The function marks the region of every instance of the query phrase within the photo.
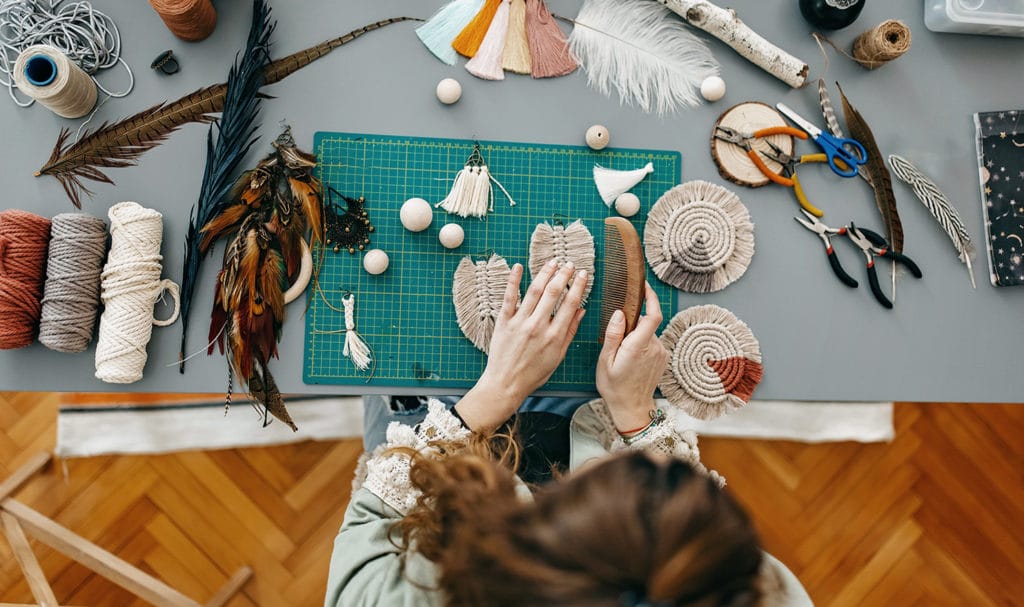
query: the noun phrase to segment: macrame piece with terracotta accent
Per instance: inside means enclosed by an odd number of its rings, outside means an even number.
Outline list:
[[[755,166],[744,149],[736,145],[713,137],[716,130],[712,127],[711,138],[711,154],[721,176],[725,179],[739,185],[750,187],[761,187],[772,182]],[[743,133],[751,133],[764,128],[789,125],[782,115],[773,108],[760,102],[745,102],[732,107],[724,112],[716,122],[717,126],[729,127]],[[793,137],[786,135],[772,135],[749,142],[755,150],[771,152],[770,143],[776,145],[786,154],[792,154],[794,149]],[[762,155],[763,160],[770,170],[777,172],[782,171],[782,165]]]
[[[560,266],[572,261],[577,272],[584,269],[587,273],[587,285],[584,290],[583,303],[585,304],[592,288],[595,271],[595,246],[593,236],[587,227],[579,219],[566,226],[541,223],[536,226],[530,241],[529,266],[531,276],[535,277],[549,261],[556,260]],[[571,280],[565,290],[573,284]]]
[[[758,341],[747,325],[726,309],[713,305],[703,305],[689,308],[679,313],[669,322],[660,339],[670,353],[669,362],[659,385],[662,394],[671,404],[679,407],[690,416],[705,420],[713,419],[739,408],[748,402],[763,376],[763,367]]]
[[[504,258],[493,253],[488,260],[473,261],[469,256],[463,258],[456,269],[453,282],[453,297],[458,325],[466,337],[482,352],[487,354],[497,318],[501,308],[510,272],[510,267]]]
[[[656,276],[664,282],[684,291],[694,293],[707,293],[721,290],[742,276],[749,265],[754,253],[754,228],[747,209],[735,194],[722,186],[702,181],[692,181],[671,189],[662,196],[650,211],[644,232],[644,247],[647,260]]]

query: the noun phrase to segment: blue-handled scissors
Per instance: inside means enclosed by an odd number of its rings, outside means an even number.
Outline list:
[[[861,143],[855,140],[847,138],[837,138],[815,126],[781,102],[776,104],[778,110],[805,131],[826,154],[829,165],[833,172],[842,177],[854,177],[858,175],[859,171],[858,167],[866,163],[867,159],[867,152]],[[845,169],[841,168],[836,162],[837,158],[847,165]]]

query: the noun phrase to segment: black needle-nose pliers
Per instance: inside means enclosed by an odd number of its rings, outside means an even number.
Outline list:
[[[868,229],[858,228],[851,222],[845,233],[855,245],[860,248],[866,257],[869,282],[873,295],[880,304],[888,309],[893,307],[892,303],[881,290],[874,262],[874,257],[884,257],[906,266],[913,276],[919,279],[923,276],[922,272],[915,262],[908,257],[889,248],[888,244],[882,236]]]
[[[832,228],[824,224],[812,213],[805,209],[800,210],[807,218],[807,220],[797,217],[793,218],[809,230],[817,234],[825,244],[827,256],[833,271],[840,280],[849,287],[854,288],[858,287],[858,282],[845,272],[838,259],[833,248],[830,237],[832,235],[846,235],[847,231],[846,227],[836,228]]]

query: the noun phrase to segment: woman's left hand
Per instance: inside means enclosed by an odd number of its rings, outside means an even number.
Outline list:
[[[532,282],[520,304],[518,287],[524,270],[519,263],[512,268],[503,301],[490,344],[487,366],[476,386],[457,404],[458,412],[473,430],[493,429],[508,419],[527,396],[545,384],[561,363],[585,313],[580,307],[586,284],[590,278],[585,271],[575,272],[571,265],[559,267],[552,261],[541,270]],[[571,278],[574,284],[566,292],[566,286]]]

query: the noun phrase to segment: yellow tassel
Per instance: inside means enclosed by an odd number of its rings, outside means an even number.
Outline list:
[[[502,0],[486,0],[484,7],[480,10],[470,23],[466,26],[452,42],[452,47],[460,54],[467,57],[473,57],[477,52],[500,5]]]
[[[529,44],[525,29],[526,9],[526,0],[511,0],[509,28],[504,49],[503,62],[503,69],[520,74],[531,74],[531,60]]]

